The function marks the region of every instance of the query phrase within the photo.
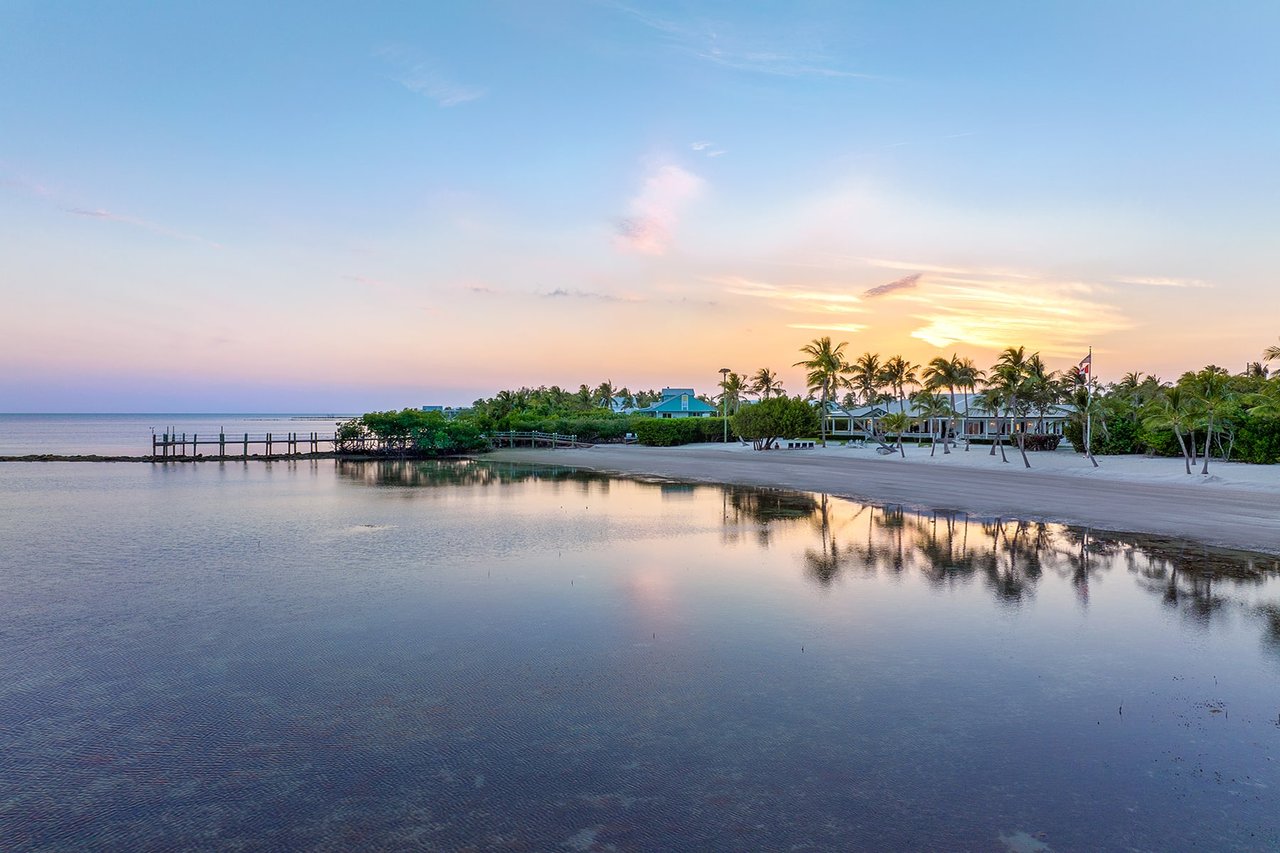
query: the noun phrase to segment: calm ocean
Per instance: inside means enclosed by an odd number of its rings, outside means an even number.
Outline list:
[[[342,414],[145,414],[0,414],[0,456],[15,456],[40,454],[71,455],[148,455],[152,452],[151,435],[169,431],[215,438],[221,429],[229,436],[247,433],[252,435],[318,432],[332,434],[337,422],[353,416]]]
[[[623,479],[566,470],[471,462],[323,462],[182,464],[0,463],[0,846],[3,850],[293,849],[748,850],[1259,850],[1280,848],[1280,582],[1274,558],[1215,552],[1185,543],[1102,537],[1060,526],[909,512],[802,493]],[[95,447],[62,445],[50,420],[47,437],[3,450],[131,450],[174,416],[63,421]]]

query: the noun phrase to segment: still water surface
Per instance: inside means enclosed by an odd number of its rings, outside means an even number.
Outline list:
[[[571,471],[477,463],[337,463],[168,465],[0,464],[0,847],[7,849],[509,849],[520,850],[689,849],[1256,850],[1280,847],[1280,583],[1273,558],[1215,552],[1183,543],[1104,538],[1061,526],[925,515],[806,494],[617,479]]]
[[[222,431],[230,439],[237,435],[261,436],[270,433],[280,436],[290,433],[307,434],[313,432],[332,436],[337,423],[352,416],[335,414],[226,414],[12,414],[0,413],[0,456],[51,455],[105,455],[140,456],[152,454],[151,435],[169,433],[214,438]]]

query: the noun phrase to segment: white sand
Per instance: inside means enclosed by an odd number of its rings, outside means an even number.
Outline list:
[[[490,455],[492,459],[579,466],[596,470],[710,482],[779,487],[833,494],[874,502],[1080,524],[1113,531],[1149,533],[1196,540],[1223,546],[1280,553],[1280,465],[1258,466],[1211,460],[1207,477],[1196,466],[1188,477],[1181,458],[1098,457],[1100,468],[1068,450],[1027,454],[1033,468],[1025,469],[1016,448],[1006,448],[1007,463],[989,455],[989,447],[975,445],[968,453],[960,448],[945,456],[940,446],[932,459],[927,446],[906,445],[906,457],[879,455],[872,446],[760,451],[741,445],[700,444],[674,448],[606,445],[576,450],[500,450]]]

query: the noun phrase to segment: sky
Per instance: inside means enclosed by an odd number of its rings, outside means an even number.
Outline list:
[[[1280,337],[1280,97],[1280,4],[1148,2],[514,2],[333,4],[205,2],[170,4],[0,0],[0,411],[353,411],[468,402],[501,389],[544,384],[714,388],[720,368],[778,371],[788,391],[802,391],[799,347],[824,334],[856,353],[902,354],[917,362],[954,352],[988,366],[1004,346],[1023,345],[1063,369],[1092,351],[1102,381],[1136,370],[1169,378],[1212,362],[1239,371]]]

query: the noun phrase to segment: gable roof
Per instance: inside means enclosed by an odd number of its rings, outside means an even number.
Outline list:
[[[687,397],[688,403],[687,407],[683,405],[684,395],[679,395],[667,397],[662,400],[647,407],[636,409],[634,413],[674,413],[678,412],[701,413],[717,413],[716,407],[708,404],[689,393]]]

